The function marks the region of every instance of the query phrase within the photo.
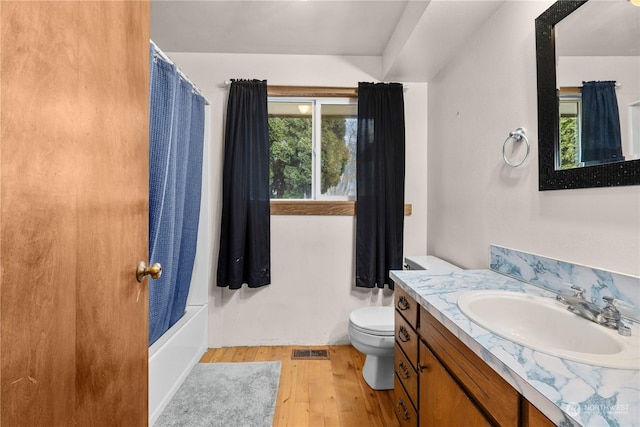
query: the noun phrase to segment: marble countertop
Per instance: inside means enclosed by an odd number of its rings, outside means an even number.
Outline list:
[[[567,426],[600,427],[616,426],[625,427],[640,427],[640,371],[605,368],[569,361],[533,350],[490,333],[467,318],[457,307],[457,299],[461,293],[471,290],[507,290],[544,296],[555,297],[553,293],[489,270],[466,270],[442,274],[421,270],[391,271],[391,279],[404,290],[480,357],[520,393],[557,425]],[[640,333],[639,325],[633,324],[633,334]]]

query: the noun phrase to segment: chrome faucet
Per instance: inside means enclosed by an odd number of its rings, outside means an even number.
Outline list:
[[[559,301],[567,305],[568,310],[582,317],[599,324],[602,324],[602,310],[595,304],[586,300],[583,295],[586,289],[572,284],[571,288],[576,291],[575,295],[558,294],[556,298]]]
[[[606,306],[602,308],[591,302],[586,300],[583,295],[586,289],[572,284],[571,288],[577,292],[573,295],[558,294],[556,299],[566,305],[568,310],[582,317],[600,325],[616,330],[622,335],[627,336],[631,335],[630,328],[623,324],[620,313],[614,303],[614,298],[605,295],[602,299],[606,302]]]

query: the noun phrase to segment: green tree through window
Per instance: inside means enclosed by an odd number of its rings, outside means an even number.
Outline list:
[[[322,149],[321,168],[322,172],[321,177],[321,189],[322,193],[326,193],[329,188],[334,187],[339,184],[342,176],[350,157],[349,151],[345,143],[346,123],[344,118],[325,118],[322,122]]]
[[[559,119],[559,136],[560,156],[559,154],[560,169],[570,169],[580,166],[580,124],[582,115],[581,112],[581,98],[580,94],[566,94],[560,96],[559,103],[560,116]]]
[[[268,121],[269,126],[270,150],[270,184],[271,198],[278,199],[303,199],[311,197],[312,173],[312,121],[310,117],[270,117]]]
[[[346,100],[307,98],[289,98],[285,100],[269,100],[270,174],[270,195],[272,199],[346,199],[355,195],[357,105],[351,100]]]
[[[560,117],[560,141],[561,169],[566,169],[575,168],[579,162],[576,148],[578,143],[577,136],[577,117],[573,116],[574,117]]]

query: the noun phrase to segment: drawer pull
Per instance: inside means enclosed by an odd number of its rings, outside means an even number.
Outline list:
[[[405,342],[405,343],[410,341],[410,336],[408,332],[404,326],[400,326],[399,330],[398,331],[398,337],[400,341]]]
[[[405,364],[403,360],[401,360],[398,365],[399,370],[398,368],[397,372],[398,376],[402,379],[407,379],[411,377],[410,372]]]
[[[400,296],[397,303],[397,306],[399,310],[404,311],[410,309],[410,305],[405,296]]]
[[[417,367],[419,371],[420,372],[424,372],[426,369],[428,372],[429,366],[427,365],[423,365],[419,363],[418,362]]]
[[[396,406],[396,414],[405,421],[410,419],[410,414],[408,410],[406,405],[402,399],[399,399],[399,400]]]

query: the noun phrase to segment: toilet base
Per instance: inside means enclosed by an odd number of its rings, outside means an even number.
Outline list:
[[[377,356],[367,355],[365,361],[362,371],[363,377],[368,385],[375,390],[389,390],[394,388],[394,358],[393,353],[389,356]]]

